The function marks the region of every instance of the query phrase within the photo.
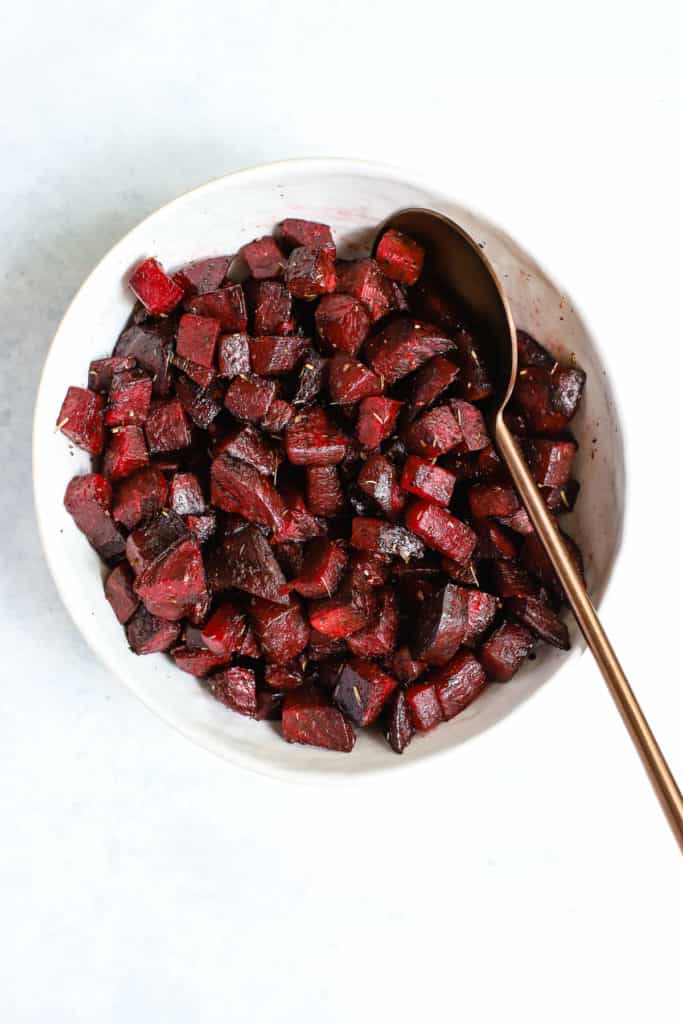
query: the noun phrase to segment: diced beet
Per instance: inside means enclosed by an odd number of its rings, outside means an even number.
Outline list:
[[[578,481],[571,479],[562,487],[542,488],[542,492],[548,508],[552,513],[559,515],[570,511],[574,508],[580,489]]]
[[[315,314],[316,331],[323,342],[330,350],[338,350],[351,356],[355,356],[361,347],[370,329],[370,321],[364,307],[359,300],[350,295],[335,294],[325,296],[319,301]]]
[[[251,527],[221,538],[219,543],[207,554],[206,565],[208,583],[212,591],[218,592],[230,589],[237,589],[258,597],[262,597],[270,601],[288,603],[288,598],[281,593],[286,580],[267,540],[259,530]]]
[[[132,617],[140,602],[133,589],[133,574],[128,566],[123,561],[111,571],[104,582],[104,588],[105,596],[112,608],[119,622],[123,625]]]
[[[136,368],[136,359],[132,356],[124,357],[109,357],[91,361],[88,376],[88,385],[91,390],[97,392],[108,392],[114,373],[119,373]]]
[[[185,300],[184,307],[187,312],[203,317],[214,319],[219,322],[221,330],[229,334],[246,331],[247,325],[247,313],[246,302],[243,289],[240,284],[230,284],[210,293],[194,296]]]
[[[186,295],[204,294],[216,291],[224,281],[228,273],[232,259],[230,255],[222,255],[193,261],[185,265],[177,272],[173,276],[174,281],[181,287]]]
[[[296,689],[303,684],[303,675],[293,667],[288,665],[276,664],[271,663],[266,665],[264,676],[264,681],[266,685],[277,691],[288,691]]]
[[[481,483],[471,487],[468,493],[469,504],[472,515],[479,519],[494,516],[507,516],[513,514],[521,505],[517,494],[513,487],[491,483]]]
[[[479,344],[469,331],[461,328],[453,334],[456,348],[454,356],[461,369],[461,374],[459,378],[459,389],[463,397],[472,402],[480,401],[491,396],[494,390],[493,379]]]
[[[314,515],[325,517],[332,517],[342,512],[345,505],[345,500],[336,466],[306,466],[306,502],[309,509]]]
[[[357,657],[350,660],[344,667],[334,692],[334,701],[351,721],[360,726],[365,726],[376,720],[388,698],[397,685],[397,681],[373,662]]]
[[[110,427],[126,425],[142,425],[147,418],[152,394],[152,380],[144,370],[136,369],[114,374],[109,393],[109,403],[104,416],[104,423]]]
[[[336,265],[337,271],[337,280],[336,291],[351,296],[360,302],[368,312],[371,322],[375,322],[387,314],[393,306],[394,294],[390,281],[383,273],[375,260],[370,258],[346,262],[338,261]]]
[[[192,440],[191,427],[182,405],[178,398],[164,400],[158,400],[152,403],[145,424],[145,432],[150,452],[154,453],[172,451],[189,447]]]
[[[257,281],[280,277],[286,264],[286,258],[275,240],[272,236],[263,236],[243,246],[240,251],[246,263],[253,278]]]
[[[326,385],[329,360],[321,356],[316,351],[310,351],[299,372],[298,384],[291,403],[296,406],[311,404],[320,394]]]
[[[251,368],[249,352],[249,336],[244,333],[223,334],[219,339],[217,359],[219,375],[230,378],[250,373]]]
[[[149,455],[142,428],[135,426],[113,427],[103,460],[103,472],[110,480],[117,480],[149,464]]]
[[[477,540],[476,535],[472,529],[442,508],[422,501],[416,501],[409,506],[405,518],[406,526],[430,547],[463,565],[467,565],[472,557]]]
[[[164,509],[146,524],[132,531],[126,541],[126,557],[135,574],[138,575],[159,556],[179,540],[188,537],[188,530],[182,519],[174,512]]]
[[[383,713],[384,728],[387,741],[396,754],[402,754],[410,742],[414,734],[414,729],[405,692],[397,689],[389,699]]]
[[[300,247],[305,247],[324,250],[333,260],[336,255],[336,248],[329,225],[297,218],[287,218],[280,223],[280,229],[285,247],[288,251]]]
[[[520,368],[533,366],[541,367],[552,368],[554,361],[552,357],[543,346],[542,346],[525,331],[518,329],[516,333],[516,337],[518,354],[518,360]]]
[[[394,593],[389,587],[378,592],[378,607],[376,615],[372,622],[365,628],[349,636],[346,641],[348,647],[352,654],[362,658],[385,657],[390,655],[396,647],[399,627],[398,604]]]
[[[534,532],[533,526],[526,510],[524,507],[520,507],[517,511],[507,516],[498,517],[498,520],[501,525],[519,534],[524,535]]]
[[[185,615],[190,607],[202,599],[207,590],[204,569],[200,549],[195,539],[185,539],[177,542],[161,555],[138,576],[135,582],[135,590],[151,614],[172,621],[177,621]]]
[[[206,511],[206,505],[203,493],[196,476],[192,473],[186,472],[180,472],[175,474],[171,480],[169,490],[169,507],[179,515],[200,515]]]
[[[481,692],[486,684],[486,675],[482,666],[472,653],[463,651],[459,653],[445,666],[431,674],[428,681],[435,686],[438,700],[445,720],[451,720],[468,706]]]
[[[449,583],[425,598],[416,611],[414,638],[411,648],[415,658],[433,666],[443,665],[453,657],[465,638],[468,626],[467,615],[467,606],[458,587]]]
[[[511,400],[505,408],[503,414],[503,419],[506,425],[513,435],[522,438],[526,436],[528,432],[528,424],[521,410],[517,408],[514,400]]]
[[[351,752],[355,742],[355,734],[351,725],[340,711],[329,703],[321,693],[307,687],[301,687],[287,694],[284,701],[282,712],[282,729],[285,740],[310,745],[341,752]]]
[[[401,480],[401,488],[430,502],[447,507],[451,500],[456,479],[450,472],[417,456],[411,455],[406,459]]]
[[[295,298],[309,300],[334,291],[336,284],[336,275],[334,259],[329,253],[321,249],[315,249],[302,246],[293,250],[290,254],[285,273],[287,288]]]
[[[514,559],[517,555],[517,546],[509,534],[497,523],[489,519],[473,519],[472,526],[478,536],[478,543],[475,554],[478,559]]]
[[[189,531],[193,534],[201,545],[207,542],[214,533],[216,529],[216,516],[214,512],[210,512],[199,515],[190,514],[185,517],[185,521]]]
[[[424,682],[411,684],[405,691],[406,700],[413,725],[417,732],[426,732],[440,724],[444,718],[434,683]]]
[[[306,652],[306,657],[312,662],[316,663],[320,662],[321,673],[329,663],[329,659],[340,657],[346,655],[346,646],[343,638],[332,638],[321,633],[312,627]],[[331,685],[325,688],[331,690],[335,687]]]
[[[243,667],[234,666],[218,672],[211,676],[207,683],[210,692],[219,701],[235,712],[252,718],[256,716],[257,710],[257,699],[255,674],[252,669]]]
[[[538,484],[550,487],[563,487],[570,479],[572,464],[577,448],[576,442],[572,440],[549,440],[537,438],[528,442],[526,446],[526,456],[534,478]]]
[[[473,647],[477,646],[493,622],[498,610],[499,603],[495,596],[477,589],[463,588],[460,593],[466,601],[467,611],[467,631],[463,641],[464,646]]]
[[[250,424],[242,424],[233,426],[224,437],[215,445],[214,452],[215,457],[226,454],[252,466],[264,475],[275,477],[282,458],[280,453],[264,436],[257,428]]]
[[[370,622],[376,611],[376,600],[373,593],[369,588],[354,586],[348,578],[333,597],[314,601],[309,604],[308,611],[311,626],[320,633],[335,639],[345,638],[366,627]]]
[[[250,625],[247,628],[240,653],[241,657],[248,657],[254,659],[262,658],[263,654],[253,629]]]
[[[552,410],[561,414],[568,420],[575,414],[583,393],[586,379],[586,375],[584,371],[576,367],[566,367],[551,371],[550,406]]]
[[[237,513],[251,522],[267,526],[276,531],[282,528],[285,505],[280,495],[266,477],[251,465],[223,454],[213,460],[211,468],[211,504],[225,511]]]
[[[209,651],[217,655],[228,655],[240,651],[247,628],[247,620],[245,612],[233,601],[223,601],[213,613],[204,627],[201,634],[202,639]]]
[[[460,369],[447,357],[438,355],[426,362],[418,371],[412,384],[411,393],[411,412],[415,415],[432,404],[442,393],[448,389],[458,376]]]
[[[220,382],[216,381],[205,389],[200,387],[180,373],[176,380],[176,395],[186,413],[195,424],[202,429],[207,429],[220,413],[223,407],[224,389]]]
[[[423,247],[408,236],[394,229],[389,229],[382,236],[377,246],[376,253],[376,258],[381,270],[391,279],[409,285],[414,285],[417,281],[421,274],[425,255]]]
[[[287,589],[293,589],[306,598],[331,597],[339,586],[347,564],[347,556],[338,544],[325,538],[313,539],[306,548],[302,566],[296,578],[288,585]]]
[[[391,662],[391,669],[393,674],[400,682],[405,684],[413,682],[419,678],[426,669],[426,665],[421,661],[414,659],[409,646],[406,645],[399,648],[395,653]]]
[[[182,358],[204,367],[212,367],[217,343],[221,328],[220,322],[212,318],[186,313],[180,319],[178,329],[176,345],[176,354]]]
[[[158,261],[153,258],[148,258],[138,265],[134,271],[129,281],[129,286],[133,292],[151,314],[157,316],[166,315],[177,306],[183,297],[183,289],[167,275]]]
[[[469,402],[461,399],[452,399],[450,404],[462,433],[462,442],[465,451],[472,452],[479,451],[488,447],[491,443],[483,416],[480,410]]]
[[[454,332],[463,324],[463,312],[459,305],[454,301],[452,295],[443,290],[433,279],[422,276],[418,283],[411,291],[411,305],[415,313],[420,317],[435,323],[448,333]]]
[[[459,563],[448,557],[442,557],[441,564],[444,572],[453,580],[466,586],[479,586],[479,581],[476,570],[476,564],[474,558],[465,565]]]
[[[272,435],[277,436],[282,435],[295,415],[295,410],[293,406],[286,401],[276,398],[272,402],[266,415],[262,418],[261,423],[262,428]]]
[[[380,396],[364,398],[360,403],[356,431],[357,438],[364,447],[371,449],[377,448],[393,431],[402,403],[393,399]]]
[[[488,445],[477,453],[475,462],[476,474],[483,480],[491,480],[500,479],[506,476],[506,472],[502,461],[497,451],[492,445]]]
[[[301,573],[304,561],[304,545],[299,542],[286,541],[273,544],[273,550],[276,557],[288,580],[294,580]]]
[[[339,404],[353,403],[370,396],[376,396],[381,394],[383,389],[379,378],[362,363],[343,353],[339,353],[331,359],[328,369],[328,385],[331,402]]]
[[[286,287],[280,281],[261,281],[257,287],[253,319],[254,331],[255,335],[288,335],[294,330],[295,324],[292,311],[292,298]],[[264,372],[259,370],[255,367],[256,372]]]
[[[548,556],[538,537],[534,532],[525,537],[520,552],[520,561],[525,568],[546,587],[563,600],[565,594]],[[562,531],[559,531],[568,554],[582,578],[584,578],[583,561],[580,550],[573,540]]]
[[[304,465],[319,466],[334,465],[342,461],[346,452],[347,439],[332,420],[324,409],[317,407],[307,411],[298,413],[288,427],[285,440],[287,456],[290,462],[296,465]]]
[[[398,485],[397,475],[395,466],[384,455],[376,454],[369,457],[357,477],[357,483],[360,489],[374,500],[381,511],[390,519],[395,518],[402,509],[404,502],[404,498]]]
[[[278,335],[253,338],[249,340],[250,359],[253,370],[256,374],[267,376],[281,376],[289,373],[295,369],[307,353],[309,346],[309,340],[299,335]]]
[[[321,536],[324,532],[324,526],[321,520],[313,516],[308,509],[301,493],[298,489],[285,481],[278,484],[280,493],[285,503],[285,512],[283,518],[283,524],[274,537],[275,542],[290,541],[302,541]]]
[[[154,395],[161,396],[168,394],[172,381],[170,365],[175,333],[174,323],[170,320],[139,326],[131,326],[120,335],[114,350],[114,357],[123,360],[134,359],[138,367],[146,371],[152,377],[152,391]],[[132,367],[122,365],[120,368],[114,369],[109,384],[108,391],[114,377]]]
[[[391,557],[360,550],[352,553],[349,565],[353,586],[379,587],[385,584],[388,580],[391,568]]]
[[[506,610],[537,636],[546,642],[563,650],[568,650],[570,646],[568,629],[566,625],[546,603],[535,597],[517,597],[506,601]]]
[[[114,559],[125,551],[125,541],[111,517],[112,493],[109,482],[99,474],[87,474],[72,479],[66,489],[64,500],[65,508],[73,518],[78,528],[86,537],[91,545],[105,561]]]
[[[196,627],[201,627],[207,620],[210,608],[211,600],[211,596],[206,590],[199,600],[189,607],[186,614],[188,622]]]
[[[452,410],[448,404],[434,408],[424,413],[410,425],[403,433],[403,438],[409,451],[425,459],[434,458],[440,456],[461,444],[463,437],[462,431]]]
[[[517,671],[534,646],[534,639],[530,631],[519,623],[506,619],[483,644],[479,651],[480,660],[488,678],[496,682],[507,682]]]
[[[104,412],[105,400],[102,395],[90,390],[77,387],[69,387],[57,420],[57,426],[71,442],[93,455],[101,454],[104,444]]]
[[[553,378],[550,370],[542,367],[532,366],[519,370],[513,394],[517,406],[521,408],[532,430],[542,433],[562,432],[569,422],[567,417],[552,408],[550,401]]]
[[[511,598],[533,596],[537,594],[538,588],[525,569],[516,562],[508,561],[502,561],[495,564],[493,573],[494,587],[497,594],[503,598]]]
[[[177,667],[182,670],[198,678],[204,678],[211,672],[224,666],[230,662],[230,656],[214,654],[206,648],[190,649],[182,645],[172,649],[171,654]]]
[[[171,363],[181,371],[200,387],[205,388],[211,385],[215,380],[217,375],[216,370],[212,367],[206,367],[174,354],[171,357]]]
[[[412,558],[420,558],[424,553],[424,546],[417,536],[405,527],[388,523],[380,519],[369,517],[354,517],[352,523],[351,544],[358,549],[376,554],[400,557],[403,561],[408,561]]]
[[[129,476],[116,482],[114,488],[112,506],[112,515],[115,521],[124,525],[127,529],[132,530],[142,521],[149,519],[158,514],[165,505],[168,491],[168,484],[162,472],[154,467],[150,466],[137,471]]]
[[[453,347],[453,342],[438,328],[431,324],[416,321],[409,316],[404,315],[392,320],[382,330],[367,341],[365,351],[372,369],[390,386],[435,356],[442,355]]]
[[[303,614],[301,603],[296,597],[291,597],[288,607],[259,598],[253,598],[250,610],[251,622],[264,655],[268,660],[279,663],[289,662],[306,648],[309,638],[309,627]]]
[[[170,622],[150,614],[145,606],[141,604],[128,623],[126,629],[127,640],[133,653],[140,655],[146,655],[165,651],[175,643],[180,631],[180,624],[176,622]]]
[[[284,693],[267,690],[257,690],[256,697],[257,708],[254,716],[257,721],[269,720],[270,721],[276,721],[281,719]]]
[[[239,419],[258,423],[265,417],[276,394],[276,384],[272,381],[252,376],[240,375],[232,380],[225,394],[224,405],[232,415]]]

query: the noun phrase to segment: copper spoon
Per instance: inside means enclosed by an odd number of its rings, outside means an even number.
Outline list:
[[[515,439],[503,420],[503,412],[511,396],[517,377],[518,364],[515,326],[503,287],[489,261],[475,241],[459,226],[445,216],[431,210],[410,208],[392,215],[378,228],[375,245],[385,230],[390,227],[403,232],[422,244],[439,282],[459,299],[482,328],[482,340],[488,345],[491,367],[499,376],[499,391],[503,397],[493,419],[495,441],[538,536],[555,570],[588,646],[592,652],[646,770],[679,845],[683,852],[683,797],[604,631],[582,580],[566,550],[560,534],[533,479]]]

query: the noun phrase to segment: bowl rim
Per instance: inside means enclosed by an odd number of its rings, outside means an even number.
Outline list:
[[[313,156],[290,158],[258,163],[217,176],[182,193],[152,210],[119,238],[100,258],[78,287],[60,319],[44,357],[34,403],[32,431],[32,483],[34,508],[42,550],[52,578],[62,603],[82,638],[101,663],[144,705],[179,733],[223,761],[265,777],[307,785],[320,783],[338,785],[349,784],[357,779],[383,776],[399,769],[414,769],[437,757],[451,756],[462,746],[466,746],[475,736],[462,743],[429,752],[428,757],[408,761],[398,757],[394,764],[380,764],[349,772],[327,772],[322,768],[307,767],[306,770],[268,763],[266,758],[207,743],[193,731],[166,713],[163,707],[140,694],[112,662],[98,650],[90,636],[81,628],[77,610],[62,586],[46,535],[43,516],[38,499],[38,422],[40,410],[47,400],[45,388],[48,368],[58,339],[73,307],[101,265],[136,232],[159,214],[185,202],[189,197],[204,193],[208,195],[225,182],[242,178],[253,180],[273,175],[280,168],[302,174],[314,170],[327,174],[342,172],[379,177],[427,191],[447,202],[456,204],[518,244],[502,222],[481,212],[477,205],[454,194],[446,193],[427,176],[414,173],[392,164],[350,157]],[[595,602],[597,609],[602,606],[611,590],[630,525],[629,505],[630,479],[628,468],[629,441],[627,424],[616,389],[610,387],[609,394],[619,432],[622,457],[623,499],[620,529],[617,535],[611,564],[599,598]],[[613,379],[610,363],[581,305],[572,295],[572,306],[587,330],[593,347],[610,383]],[[541,274],[558,289],[565,293],[564,285],[526,245],[522,244],[523,251],[531,258]],[[553,673],[554,679],[580,660],[586,649],[585,642],[576,659],[564,658]],[[505,716],[506,720],[515,717],[526,700],[511,707]]]

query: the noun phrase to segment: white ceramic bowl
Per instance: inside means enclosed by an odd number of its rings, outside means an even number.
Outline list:
[[[510,713],[561,668],[575,667],[584,645],[572,624],[573,646],[568,655],[546,646],[508,685],[493,685],[463,714],[424,737],[417,737],[400,759],[378,735],[360,732],[354,752],[348,756],[283,742],[275,724],[255,722],[228,711],[164,656],[137,657],[128,650],[124,633],[103,597],[101,563],[63,507],[63,494],[70,478],[89,469],[88,455],[70,447],[53,426],[68,385],[85,385],[89,360],[109,354],[131,308],[132,297],[125,283],[132,266],[145,256],[156,255],[168,269],[203,255],[235,251],[241,244],[269,231],[285,216],[300,216],[331,224],[342,257],[366,250],[376,225],[394,210],[408,206],[430,207],[448,214],[481,242],[505,284],[516,321],[564,361],[573,353],[588,375],[586,394],[572,427],[580,443],[576,472],[582,486],[577,507],[566,523],[584,551],[589,585],[596,602],[604,593],[620,544],[624,510],[624,453],[621,426],[602,357],[575,305],[515,241],[471,210],[394,169],[365,162],[323,159],[291,161],[256,167],[221,178],[174,200],[139,224],[107,254],[81,287],[58,329],[45,364],[36,405],[34,428],[34,480],[37,515],[47,560],[63,600],[74,621],[95,652],[150,708],[194,741],[235,763],[273,776],[333,780],[400,766],[457,748]]]

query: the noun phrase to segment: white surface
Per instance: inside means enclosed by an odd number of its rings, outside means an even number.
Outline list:
[[[564,282],[586,312],[609,358],[630,427],[631,526],[604,617],[664,748],[681,777],[681,666],[668,658],[680,632],[676,441],[683,365],[679,321],[683,91],[679,65],[680,16],[674,3],[573,4],[561,12],[548,4],[463,5],[419,4],[272,5],[79,3],[21,5],[3,25],[0,196],[3,351],[0,397],[3,460],[0,649],[4,658],[0,750],[0,885],[0,1020],[11,1022],[340,1022],[352,1019],[499,1021],[680,1020],[681,862],[597,674],[586,658],[476,743],[466,774],[445,775],[440,763],[333,791],[289,786],[247,775],[196,748],[149,713],[94,660],[61,607],[38,548],[30,496],[30,420],[39,367],[57,322],[88,269],[139,218],[180,191],[234,167],[283,156],[344,153],[404,164],[502,222]]]

